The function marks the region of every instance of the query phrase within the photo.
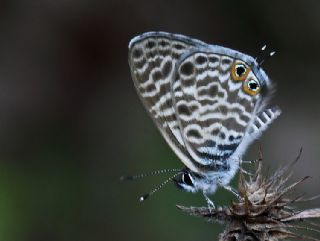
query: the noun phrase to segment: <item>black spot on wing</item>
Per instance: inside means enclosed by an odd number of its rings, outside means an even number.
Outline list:
[[[220,132],[219,136],[223,141],[226,137],[226,136],[224,132]],[[219,145],[218,144],[218,146],[219,146]]]
[[[205,141],[204,145],[210,148],[212,148],[216,147],[216,142],[212,140],[209,140]]]
[[[162,96],[166,95],[170,90],[170,83],[166,83],[161,85],[160,86],[159,94]]]
[[[217,95],[218,91],[218,87],[216,85],[212,85],[209,89],[202,89],[198,90],[198,96],[205,96],[209,95],[211,97],[215,97]]]
[[[215,97],[216,96],[218,91],[218,87],[216,85],[212,85],[209,89],[209,94],[211,97]]]
[[[178,105],[177,109],[179,114],[184,115],[190,116],[192,114],[189,109],[188,106],[181,104],[182,105]]]
[[[240,119],[243,120],[245,122],[249,123],[250,119],[248,116],[242,115],[241,114]]]
[[[154,48],[156,44],[155,41],[151,40],[146,43],[146,47],[150,49]]]
[[[170,49],[158,49],[158,54],[162,55],[163,56],[168,56],[170,55],[174,58],[178,58],[173,56],[175,55],[172,54]]]
[[[227,106],[221,105],[217,107],[219,108],[218,109],[221,114],[226,115],[228,112],[229,111]]]
[[[132,53],[133,58],[140,58],[142,56],[143,52],[140,48],[135,48]]]
[[[199,100],[199,102],[202,106],[209,105],[213,105],[219,102],[217,101],[219,100],[202,99],[204,100]]]
[[[218,92],[217,94],[219,98],[224,98],[225,97],[225,93],[223,92]]]
[[[243,66],[238,66],[240,67],[236,67],[236,75],[238,76],[242,76],[242,74],[244,74],[246,70]]]
[[[145,58],[141,58],[143,59],[137,62],[134,62],[134,65],[136,69],[141,69],[146,63],[147,65],[147,62]]]
[[[203,159],[208,160],[213,160],[211,161],[219,160],[223,160],[227,159],[230,155],[229,153],[224,153],[220,155],[217,155],[212,153],[206,152],[195,150],[197,156],[198,156]]]
[[[233,151],[231,152],[235,151],[239,144],[240,143],[235,143],[231,144],[220,144],[218,145],[218,149],[221,151]]]
[[[190,62],[186,62],[184,63],[183,63],[180,69],[181,74],[188,76],[193,74],[194,72],[194,65]]]
[[[166,40],[163,39],[159,41],[159,45],[162,47],[166,47],[170,45],[170,43]]]
[[[206,61],[207,63],[207,59],[206,56],[202,55],[198,55],[200,56],[197,56],[195,61],[196,61],[197,64],[201,65],[205,63]]]
[[[152,75],[152,77],[155,82],[160,80],[162,77],[162,73],[159,71],[155,71]]]
[[[185,48],[183,45],[179,44],[174,44],[173,47],[174,48],[178,50],[186,49]]]
[[[216,136],[219,134],[220,130],[218,129],[214,129],[211,131],[211,135]]]
[[[146,93],[147,92],[152,92],[156,90],[156,88],[154,84],[151,84],[149,85],[145,88]]]
[[[214,63],[215,63],[219,62],[219,58],[215,56],[209,56],[209,62]]]
[[[189,131],[188,129],[187,136],[189,137],[198,138],[196,139],[201,139],[202,137],[202,136],[199,132],[198,130],[194,129],[190,129]]]
[[[230,65],[232,61],[231,59],[227,58],[223,58],[222,61],[221,61],[223,65]]]
[[[168,77],[172,70],[172,62],[168,61],[164,64],[162,71],[163,78],[167,78]]]

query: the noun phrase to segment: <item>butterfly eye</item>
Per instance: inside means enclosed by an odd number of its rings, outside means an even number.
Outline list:
[[[255,95],[259,93],[261,89],[261,87],[259,81],[254,79],[249,79],[245,81],[244,86],[244,90],[247,94],[251,95]]]
[[[190,174],[183,174],[182,176],[182,180],[184,184],[191,186],[193,186],[193,183],[190,176],[188,175]]]
[[[231,73],[232,75],[233,80],[237,81],[241,81],[245,79],[249,72],[249,69],[245,64],[237,62],[233,64]]]

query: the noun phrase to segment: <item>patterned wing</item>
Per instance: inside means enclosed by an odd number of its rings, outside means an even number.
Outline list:
[[[212,170],[227,168],[226,162],[236,150],[246,134],[247,130],[255,116],[255,113],[260,103],[261,95],[251,96],[247,95],[243,90],[243,81],[233,81],[231,74],[231,70],[234,63],[241,60],[221,54],[214,53],[211,51],[201,51],[195,50],[184,56],[179,62],[176,73],[175,79],[172,85],[172,90],[174,97],[174,103],[183,139],[187,149],[194,160],[201,165],[209,167]],[[247,76],[248,79],[256,78],[251,70]]]
[[[144,34],[133,39],[129,45],[129,63],[133,80],[140,97],[145,107],[150,114],[162,134],[167,142],[186,166],[195,171],[197,171],[190,160],[190,156],[185,149],[184,144],[176,117],[172,102],[171,84],[175,71],[175,67],[177,62],[181,56],[192,49],[208,47],[205,43],[181,35],[171,34],[160,32],[153,32]]]

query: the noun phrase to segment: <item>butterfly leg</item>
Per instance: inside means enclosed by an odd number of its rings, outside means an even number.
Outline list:
[[[211,210],[216,208],[215,207],[215,206],[211,199],[209,198],[205,192],[203,192],[203,194],[207,202],[208,208],[211,213]]]
[[[258,158],[260,159],[250,160],[240,160],[240,164],[254,164],[260,161],[262,159]]]
[[[227,185],[226,186],[222,186],[223,188],[231,192],[232,193],[240,200],[242,199],[238,192],[233,188],[231,186]]]
[[[239,162],[239,167],[242,173],[247,174],[245,175],[253,176],[254,174],[245,170],[242,168],[242,164],[256,164],[258,162],[262,161],[262,154],[260,149],[259,153],[260,151],[260,157],[256,159],[252,160],[244,160],[240,159]]]
[[[253,175],[254,177],[254,174],[245,170],[241,167],[240,168],[241,172],[247,175],[252,177]]]

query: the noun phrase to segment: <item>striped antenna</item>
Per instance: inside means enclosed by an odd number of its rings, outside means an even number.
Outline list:
[[[259,62],[258,61],[261,57],[262,59],[262,56],[267,46],[266,44],[262,46],[262,47],[258,53],[256,59],[255,57],[255,61]]]
[[[270,55],[268,55],[257,64],[260,66],[271,57],[277,52],[275,51],[273,51],[268,54]]]
[[[120,181],[130,181],[144,178],[145,177],[157,175],[165,173],[174,172],[179,172],[182,170],[180,169],[173,168],[171,169],[165,169],[157,170],[145,173],[138,174],[134,175],[122,176],[120,177]]]
[[[181,174],[181,170],[179,170],[179,172],[170,177],[163,182],[158,186],[148,193],[144,195],[142,195],[139,199],[140,202],[143,202],[144,201],[156,192],[158,191],[170,181],[174,179],[177,175]]]
[[[268,55],[265,55],[264,53],[267,47],[267,45],[263,45],[258,54],[256,58],[255,59],[256,62],[258,62],[258,65],[261,66],[262,64],[276,53],[275,51],[270,52]]]

